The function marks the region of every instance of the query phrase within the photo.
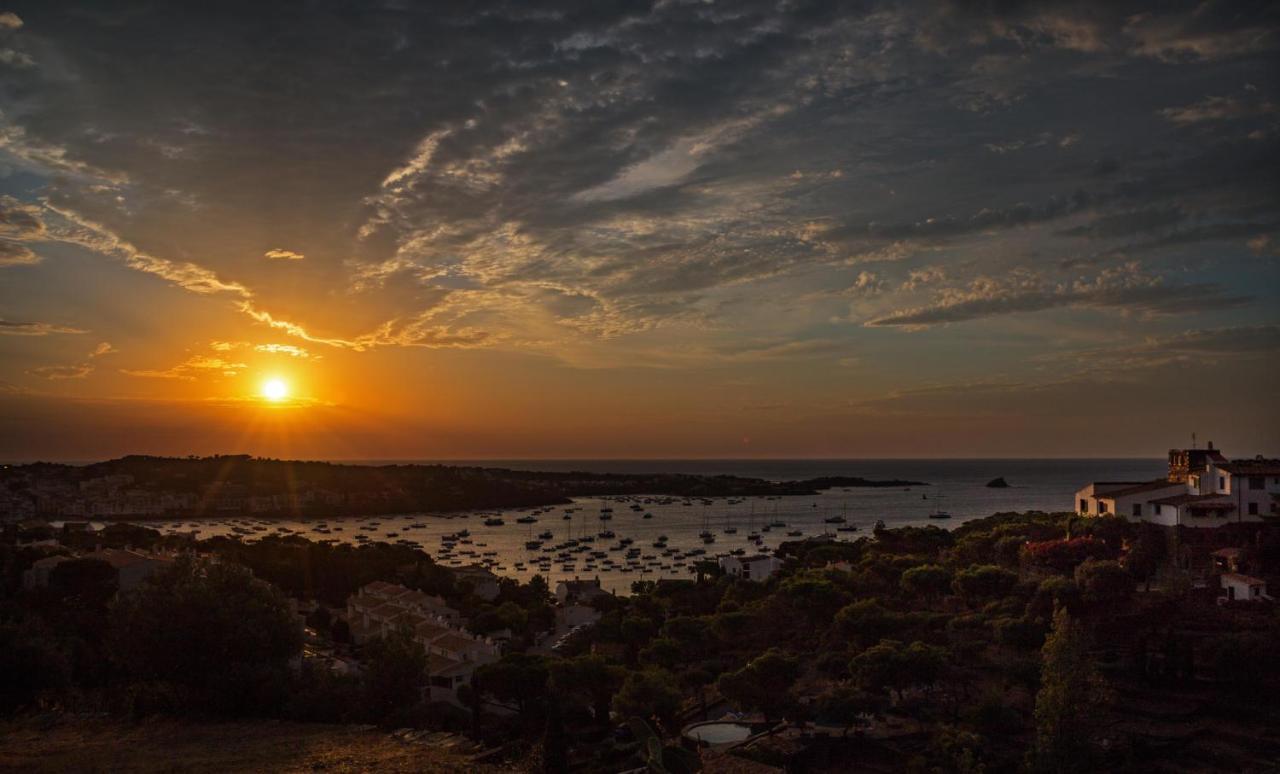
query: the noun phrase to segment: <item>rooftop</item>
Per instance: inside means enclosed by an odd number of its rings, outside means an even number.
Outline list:
[[[1111,499],[1167,489],[1172,488],[1185,488],[1185,483],[1169,481],[1165,478],[1152,481],[1098,494],[1097,499]]]
[[[1223,499],[1223,495],[1209,494],[1204,495],[1192,494],[1179,495],[1152,500],[1154,504],[1175,506],[1186,505],[1201,508],[1229,510],[1234,509],[1235,505],[1229,501]]]

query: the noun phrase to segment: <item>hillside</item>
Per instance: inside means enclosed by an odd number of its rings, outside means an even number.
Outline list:
[[[71,771],[155,772],[299,772],[304,771],[355,772],[475,772],[486,774],[519,770],[475,764],[457,743],[459,738],[440,734],[417,741],[404,741],[382,731],[347,726],[266,721],[214,722],[204,723],[155,720],[132,723],[95,717],[71,716],[61,717],[39,716],[0,723],[0,771],[60,772]]]

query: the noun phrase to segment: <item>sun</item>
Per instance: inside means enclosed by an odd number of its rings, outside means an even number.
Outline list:
[[[284,400],[288,395],[289,389],[287,383],[281,379],[277,378],[272,378],[263,383],[261,390],[262,395],[267,401],[278,402]]]

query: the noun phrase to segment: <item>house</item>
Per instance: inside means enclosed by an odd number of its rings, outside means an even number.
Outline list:
[[[148,553],[127,549],[104,548],[83,555],[77,558],[99,560],[111,565],[117,572],[119,591],[126,592],[136,588],[149,578],[172,564],[173,557],[159,554]]]
[[[762,582],[778,572],[784,564],[783,560],[770,555],[759,554],[752,556],[727,556],[719,558],[719,565],[724,572],[734,577],[757,582]]]
[[[1225,573],[1220,576],[1220,584],[1226,600],[1231,601],[1259,601],[1272,599],[1267,595],[1266,581],[1252,576],[1236,573]]]
[[[561,581],[557,585],[555,594],[560,605],[564,606],[571,605],[587,605],[592,600],[598,597],[609,596],[609,593],[602,588],[599,577],[588,580],[580,580],[576,578],[572,580]]]
[[[479,565],[472,565],[455,569],[453,573],[456,580],[461,583],[470,584],[475,595],[487,601],[493,601],[500,594],[500,588],[498,576],[488,569]]]
[[[353,640],[358,644],[387,635],[395,631],[404,631],[426,652],[429,699],[457,703],[456,688],[469,682],[476,666],[498,660],[501,655],[501,647],[490,638],[473,635],[461,629],[461,613],[445,604],[442,598],[383,581],[375,581],[363,587],[348,599],[347,618]]]
[[[1241,522],[1257,522],[1280,516],[1280,460],[1257,457],[1251,460],[1229,460],[1210,442],[1207,449],[1172,449],[1168,456],[1168,473],[1165,478],[1142,482],[1092,482],[1076,492],[1074,510],[1082,516],[1115,515],[1165,526],[1212,527]]]
[[[34,562],[31,567],[23,572],[23,588],[27,590],[48,587],[49,577],[53,569],[63,562],[68,561],[71,557],[63,555],[44,557]]]

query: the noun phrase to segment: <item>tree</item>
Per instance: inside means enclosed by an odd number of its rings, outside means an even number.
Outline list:
[[[563,719],[557,702],[550,702],[547,708],[545,728],[542,741],[542,769],[548,774],[557,774],[568,770],[568,747]]]
[[[551,683],[558,695],[579,698],[590,706],[598,723],[608,723],[610,706],[613,698],[621,686],[625,676],[625,670],[610,664],[604,659],[595,655],[585,655],[555,662],[550,665]]]
[[[1107,701],[1106,688],[1088,651],[1089,645],[1087,634],[1065,609],[1060,608],[1054,615],[1053,628],[1042,649],[1041,685],[1036,697],[1034,714],[1036,737],[1031,763],[1034,770],[1048,774],[1060,774],[1090,770],[1091,749],[1090,740],[1096,728],[1100,711]]]
[[[382,638],[376,639],[365,646],[366,666],[363,676],[364,707],[369,718],[377,722],[390,722],[400,713],[419,702],[421,690],[425,683],[426,655],[422,647],[405,632],[395,631]]]
[[[630,672],[613,700],[613,708],[620,716],[644,719],[656,719],[663,728],[673,733],[677,730],[675,720],[680,708],[681,694],[673,677],[668,671],[657,668],[648,668]]]
[[[761,711],[767,721],[775,719],[791,708],[795,704],[790,690],[801,673],[798,660],[772,648],[739,670],[721,675],[717,683],[720,693],[740,707]]]
[[[864,599],[846,606],[837,613],[834,620],[837,631],[856,642],[866,644],[877,642],[896,629],[896,617],[873,599]]]
[[[499,661],[479,666],[474,673],[479,692],[513,706],[527,725],[532,725],[543,709],[546,698],[549,673],[546,661],[541,657],[524,654],[508,654]]]
[[[851,727],[867,725],[870,717],[882,710],[883,698],[849,686],[845,685],[833,689],[819,696],[816,703],[815,721],[827,725],[841,725],[846,731]]]
[[[1162,563],[1166,560],[1168,553],[1168,543],[1163,533],[1154,525],[1143,523],[1129,547],[1124,559],[1124,567],[1136,581],[1144,582],[1146,590],[1150,591],[1150,582]]]
[[[932,564],[916,566],[905,571],[900,579],[900,585],[904,593],[908,595],[921,597],[925,599],[935,599],[942,596],[951,588],[952,580],[952,573],[944,567]]]
[[[905,647],[901,642],[886,640],[868,649],[851,660],[849,670],[862,690],[896,692],[900,701],[906,689],[915,686],[932,687],[941,677],[947,665],[947,651],[943,648],[916,641]]]
[[[182,557],[134,591],[119,597],[113,609],[110,649],[113,658],[131,680],[175,691],[187,701],[182,709],[239,713],[262,713],[283,700],[289,673],[288,664],[301,650],[301,631],[281,593],[240,566],[226,561],[211,561]]]
[[[1006,596],[1017,583],[1018,577],[1016,573],[994,565],[974,565],[956,574],[954,582],[955,591],[971,605],[984,600],[994,599]]]
[[[1086,604],[1100,609],[1113,608],[1128,603],[1134,592],[1134,580],[1117,562],[1088,560],[1077,567],[1075,573],[1075,581],[1081,592],[1082,599]]]

